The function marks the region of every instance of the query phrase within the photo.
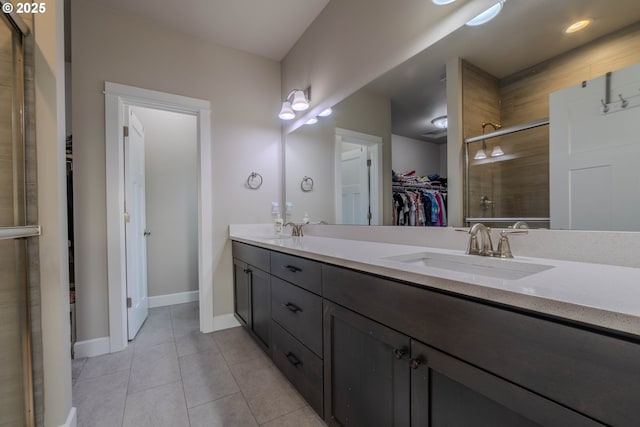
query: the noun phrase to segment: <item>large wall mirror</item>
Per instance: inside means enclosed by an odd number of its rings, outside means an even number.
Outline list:
[[[517,220],[527,220],[531,227],[569,229],[618,230],[640,231],[640,214],[629,209],[640,209],[640,176],[637,172],[640,156],[640,14],[637,0],[507,0],[499,16],[480,27],[463,26],[416,56],[388,72],[333,107],[332,114],[292,131],[285,139],[285,167],[288,220],[299,222],[305,216],[313,222],[325,221],[332,224],[436,226],[469,224],[477,220],[504,228]],[[589,102],[556,93],[579,86],[593,98]],[[563,30],[580,18],[592,21],[585,29],[568,34]],[[614,129],[625,129],[624,143],[607,143]],[[449,199],[464,198],[464,203],[448,211]],[[622,174],[614,160],[627,165]],[[439,119],[448,117],[448,130]],[[596,137],[603,143],[583,142]]]

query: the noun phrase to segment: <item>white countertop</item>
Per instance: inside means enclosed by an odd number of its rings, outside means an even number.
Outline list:
[[[640,268],[622,267],[599,264],[563,261],[543,258],[517,257],[512,260],[494,260],[506,264],[512,262],[545,265],[553,268],[519,279],[501,279],[445,269],[405,264],[383,258],[421,252],[469,256],[462,251],[437,248],[311,236],[278,239],[268,234],[251,235],[252,230],[232,227],[230,234],[231,239],[278,251],[413,283],[495,302],[640,336]]]

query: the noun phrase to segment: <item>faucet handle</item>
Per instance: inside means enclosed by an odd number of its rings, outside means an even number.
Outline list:
[[[500,233],[500,237],[497,249],[493,256],[504,258],[514,258],[510,248],[510,244],[508,238],[508,234],[528,234],[528,229],[503,229]]]
[[[460,232],[464,232],[470,234],[467,246],[466,253],[468,255],[476,255],[480,253],[480,250],[476,232],[472,233],[470,228],[456,228],[453,230]]]

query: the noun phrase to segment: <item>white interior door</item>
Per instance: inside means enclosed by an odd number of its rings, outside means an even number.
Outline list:
[[[551,229],[611,230],[640,231],[640,97],[638,90],[640,83],[640,63],[611,74],[611,101],[608,112],[603,111],[602,99],[606,98],[606,80],[605,76],[551,94],[550,101],[550,205]],[[623,109],[618,93],[629,102]]]
[[[145,194],[145,167],[144,128],[138,119],[129,108],[125,108],[125,115],[126,130],[124,140],[125,182],[125,213],[127,298],[128,316],[128,339],[132,340],[135,336],[144,322],[148,314],[147,283],[147,269],[146,238],[148,234],[146,227]]]
[[[367,214],[369,206],[369,195],[367,165],[367,151],[365,147],[360,148],[342,153],[341,174],[342,180],[341,184],[342,194],[342,224],[368,224]]]

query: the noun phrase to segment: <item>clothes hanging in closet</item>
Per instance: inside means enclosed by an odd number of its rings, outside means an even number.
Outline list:
[[[399,188],[394,188],[393,193],[393,199],[392,220],[394,225],[413,226],[447,226],[446,205],[446,193],[436,190],[431,189]]]

